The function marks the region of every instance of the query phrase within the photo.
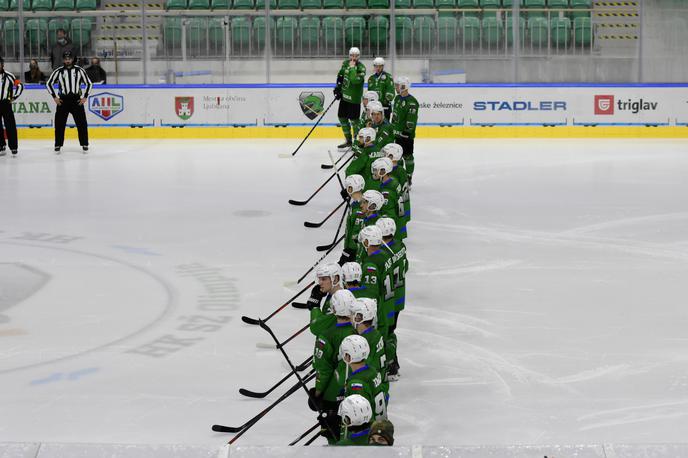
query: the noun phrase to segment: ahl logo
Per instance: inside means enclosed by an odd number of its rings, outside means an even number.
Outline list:
[[[614,115],[614,95],[595,95],[594,100],[595,105],[594,110],[595,115]]]
[[[187,120],[191,118],[194,112],[194,97],[184,96],[186,97],[175,97],[175,111],[178,117],[183,120]]]
[[[100,93],[89,97],[89,111],[93,113],[97,116],[106,121],[109,120],[118,114],[124,111],[124,100],[123,96],[109,93]]]
[[[302,92],[299,96],[299,102],[303,112],[311,121],[322,114],[324,107],[325,97],[322,92]]]

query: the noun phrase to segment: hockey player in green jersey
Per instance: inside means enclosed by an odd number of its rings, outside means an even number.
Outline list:
[[[375,419],[387,418],[387,404],[389,397],[388,393],[385,389],[383,382],[382,375],[374,368],[365,363],[370,353],[370,348],[367,340],[363,337],[359,335],[350,335],[343,340],[340,346],[339,354],[341,359],[347,366],[347,377],[345,385],[345,396],[349,396],[353,394],[359,394],[366,398],[373,408],[373,415]]]
[[[360,234],[361,229],[368,226],[374,225],[378,218],[382,216],[381,211],[385,202],[384,196],[379,191],[369,190],[364,192],[361,202],[361,208],[363,212],[363,219],[361,222],[359,229],[359,237],[357,237],[358,245],[354,260],[359,262],[365,258],[365,248],[361,245]]]
[[[403,76],[397,78],[395,82],[395,87],[398,95],[394,99],[393,107],[392,122],[397,144],[403,147],[403,154],[410,184],[412,181],[412,176],[415,168],[414,155],[414,144],[415,134],[418,118],[419,105],[417,101],[409,92],[411,84],[408,78]]]
[[[401,195],[403,199],[404,211],[404,215],[403,219],[404,223],[400,231],[404,234],[404,239],[407,233],[408,225],[411,218],[411,214],[410,191],[408,183],[408,176],[403,163],[403,150],[401,146],[395,143],[391,143],[382,148],[382,153],[393,162],[393,168],[391,175],[398,181],[402,188],[402,192]]]
[[[317,335],[313,355],[313,365],[316,375],[315,386],[310,389],[309,406],[316,411],[320,410],[327,414],[326,418],[334,432],[338,432],[339,419],[337,417],[337,409],[340,395],[346,376],[345,365],[340,365],[339,348],[343,340],[354,333],[350,320],[351,313],[350,309],[356,299],[348,290],[340,290],[333,296],[332,303],[333,312],[336,317],[335,324]],[[339,438],[332,438],[328,429],[324,428],[323,433],[331,444]]]
[[[345,446],[362,446],[369,445],[370,424],[372,420],[372,408],[368,400],[360,395],[357,394],[346,397],[340,404],[338,413],[341,419],[341,439],[334,445]]]
[[[375,129],[376,133],[375,145],[377,150],[381,150],[386,145],[393,142],[395,139],[393,126],[385,119],[383,105],[379,102],[371,102],[368,104],[370,115],[370,123],[369,127]]]
[[[344,287],[353,293],[356,298],[363,298],[367,297],[366,287],[361,285],[362,273],[361,265],[357,262],[348,262],[342,265],[342,270],[344,282]]]
[[[384,70],[385,60],[381,57],[376,57],[373,62],[374,72],[368,79],[368,90],[374,91],[378,94],[379,100],[382,104],[384,108],[384,115],[385,119],[390,120],[391,106],[395,96],[395,90],[394,81],[391,74],[385,71]]]
[[[376,131],[372,128],[367,127],[360,130],[357,135],[358,144],[354,149],[355,159],[345,168],[345,175],[348,176],[354,174],[362,175],[366,183],[371,179],[370,166],[374,160],[381,156],[380,150],[376,148]]]
[[[406,275],[408,271],[408,264],[406,247],[401,240],[395,239],[394,235],[397,231],[395,221],[390,218],[380,218],[376,223],[382,232],[383,243],[391,255],[385,263],[385,272],[382,286],[386,302],[392,302],[392,308],[388,312],[389,331],[387,340],[385,341],[387,358],[389,362],[388,369],[388,377],[391,382],[399,379],[399,366],[397,354],[397,338],[395,333],[400,312],[404,309],[405,305]]]
[[[385,266],[390,256],[389,251],[382,248],[382,233],[379,227],[374,224],[363,228],[359,235],[359,240],[364,250],[361,261],[362,275],[361,285],[366,287],[366,297],[376,300],[377,306],[377,315],[378,321],[377,328],[386,340],[389,338],[389,328],[394,311],[393,298],[385,299],[385,292],[383,288],[383,284],[385,276]]]
[[[362,195],[365,187],[365,179],[360,175],[354,174],[346,177],[344,183],[345,191],[350,199],[349,213],[346,218],[344,248],[339,261],[340,266],[345,264],[345,263],[355,259],[358,246],[357,237],[364,220],[365,216],[364,212],[361,206]]]
[[[382,374],[383,383],[387,385],[384,389],[388,392],[387,371],[387,355],[385,349],[385,342],[383,337],[373,324],[377,314],[377,305],[374,299],[366,298],[360,298],[355,301],[351,308],[351,322],[355,329],[357,334],[363,336],[368,342],[370,349],[370,353],[367,359],[367,364],[375,369]]]
[[[343,278],[341,268],[337,263],[327,263],[319,266],[316,270],[316,279],[317,283],[311,291],[311,295],[306,304],[310,311],[310,330],[312,334],[317,335],[324,329],[329,328],[335,321],[334,317],[331,311],[331,297],[338,291],[342,289],[342,280]],[[325,302],[320,306],[323,297],[325,298]]]
[[[340,148],[348,148],[352,146],[352,124],[358,121],[361,109],[360,105],[363,92],[366,71],[365,67],[360,61],[360,50],[353,46],[349,51],[349,59],[344,61],[338,73],[336,86],[334,92],[336,98],[340,100],[338,111],[338,116],[345,138],[345,142],[338,147]]]
[[[373,91],[368,91],[364,93],[362,100],[362,111],[360,117],[355,126],[354,131],[354,137],[357,138],[359,130],[365,127],[369,127],[370,119],[370,113],[368,109],[370,102],[378,102],[378,94]]]
[[[374,180],[368,186],[369,189],[377,190],[382,193],[385,199],[385,203],[381,212],[382,215],[392,218],[396,221],[399,221],[398,227],[403,228],[403,223],[404,209],[401,186],[397,180],[390,175],[394,165],[390,159],[383,157],[375,160],[371,167],[371,172]],[[406,235],[401,236],[402,231],[397,235],[402,238]]]

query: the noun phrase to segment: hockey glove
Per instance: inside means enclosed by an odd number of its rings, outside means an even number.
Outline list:
[[[342,253],[338,262],[339,265],[341,266],[347,262],[351,262],[355,260],[355,252],[349,249],[344,249]]]
[[[315,309],[320,307],[320,303],[322,299],[325,295],[321,290],[319,285],[315,285],[312,290],[309,298],[306,303],[309,310]]]
[[[340,192],[342,199],[346,201],[350,197],[346,189],[342,188]]]
[[[317,412],[321,410],[322,399],[322,395],[316,395],[316,391],[315,387],[309,388],[309,394],[308,405],[310,409]]]
[[[340,100],[341,100],[342,96],[342,90],[340,86],[336,86],[334,90],[333,91],[335,99]]]

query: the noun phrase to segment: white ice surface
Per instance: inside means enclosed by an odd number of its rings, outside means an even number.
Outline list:
[[[310,141],[294,160],[278,159],[278,152],[290,152],[298,141],[93,141],[92,153],[84,157],[72,146],[57,158],[46,141],[21,142],[21,158],[0,157],[0,317],[0,441],[223,444],[230,436],[210,432],[212,423],[239,425],[276,398],[257,400],[240,397],[239,387],[263,391],[284,374],[287,367],[278,351],[256,349],[255,342],[271,342],[266,332],[240,322],[241,315],[266,316],[293,293],[282,284],[298,278],[319,256],[312,247],[329,242],[337,226],[334,218],[321,229],[305,229],[302,222],[320,220],[339,200],[335,182],[305,208],[289,207],[287,198],[304,199],[328,174],[319,168],[332,141]],[[392,385],[389,413],[396,427],[398,444],[537,444],[686,442],[688,427],[688,144],[684,141],[617,140],[465,141],[418,140],[409,245],[411,269],[407,307],[400,320],[399,339],[402,379]],[[238,444],[285,445],[314,422],[301,391],[271,413],[239,440]],[[199,313],[198,297],[208,292],[198,278],[181,275],[178,267],[192,262],[219,269],[218,275],[231,279],[239,295],[235,311]],[[156,358],[130,352],[165,335],[197,339],[165,357]],[[305,311],[288,309],[270,321],[282,339],[307,322]],[[296,363],[311,351],[311,337],[304,334],[286,348]],[[188,329],[189,317],[202,315],[225,323],[219,328]],[[24,298],[25,289],[44,283],[38,291]],[[53,235],[81,237],[69,242]]]

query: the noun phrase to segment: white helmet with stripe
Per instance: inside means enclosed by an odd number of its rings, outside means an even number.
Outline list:
[[[403,154],[403,148],[399,145],[395,143],[390,143],[385,145],[382,149],[383,154],[394,162],[398,162],[402,158]]]
[[[375,222],[376,226],[380,228],[383,237],[389,237],[393,236],[396,232],[396,224],[394,219],[387,217],[382,217]]]
[[[370,348],[366,339],[359,335],[351,335],[344,338],[339,349],[339,358],[346,363],[359,363],[365,361],[368,357],[370,353]]]
[[[339,405],[338,414],[341,418],[342,424],[347,427],[354,426],[361,426],[371,422],[373,414],[372,408],[369,402],[363,395],[354,394],[345,398]]]
[[[389,158],[385,157],[380,157],[374,161],[371,165],[371,172],[374,177],[379,177],[384,176],[392,172],[393,168],[393,163]]]
[[[343,279],[345,283],[360,282],[362,277],[362,272],[361,265],[356,262],[347,262],[342,265]]]
[[[383,241],[382,236],[382,232],[378,226],[374,225],[363,227],[363,229],[359,232],[359,241],[364,247],[373,246],[381,246]]]
[[[362,197],[367,203],[369,211],[377,211],[381,210],[385,203],[385,199],[383,194],[378,191],[374,190],[368,190],[363,193]]]
[[[357,136],[359,140],[363,137],[363,143],[366,144],[370,143],[374,143],[376,139],[376,133],[375,129],[367,127],[363,127],[365,128],[360,129]]]
[[[355,302],[356,299],[351,291],[344,289],[340,289],[333,294],[331,298],[331,305],[332,311],[335,316],[342,317],[349,317],[351,314],[351,308]]]
[[[354,326],[367,321],[374,321],[377,315],[377,305],[375,300],[370,298],[358,298],[351,308],[351,321]],[[358,315],[360,315],[361,319],[358,319]]]

